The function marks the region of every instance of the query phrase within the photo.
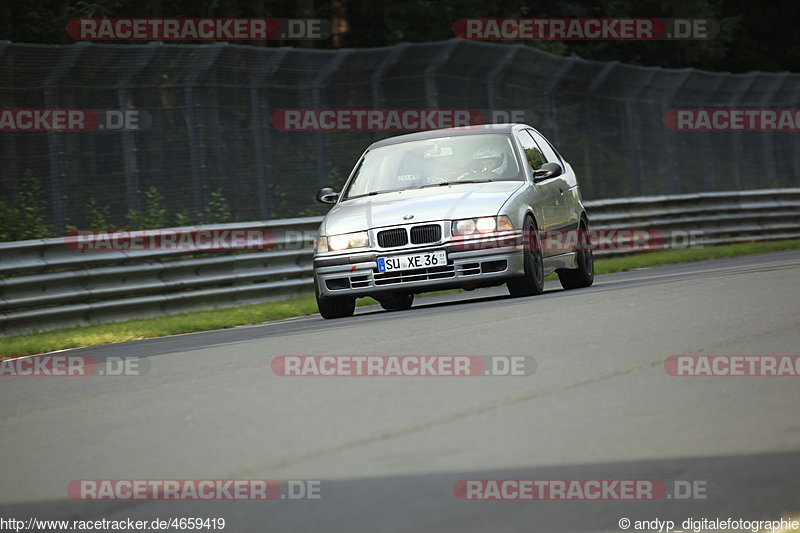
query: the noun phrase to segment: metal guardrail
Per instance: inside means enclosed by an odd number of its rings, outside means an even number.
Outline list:
[[[322,217],[279,220],[182,228],[190,232],[230,230],[268,230],[276,238],[268,251],[228,251],[188,252],[184,250],[116,251],[76,251],[63,238],[0,243],[0,333],[7,334],[155,316],[171,313],[267,301],[312,292],[312,239]],[[800,188],[598,200],[586,203],[591,229],[649,229],[665,231],[701,231],[700,245],[800,238]],[[596,252],[601,255],[615,252],[607,250]]]
[[[800,238],[800,188],[785,188],[663,196],[611,199],[585,202],[592,229],[638,229],[668,231],[698,231],[701,235],[693,244],[699,246],[706,246],[744,242],[793,239]],[[613,253],[613,251],[600,251],[598,255]],[[668,241],[664,247],[670,246]]]

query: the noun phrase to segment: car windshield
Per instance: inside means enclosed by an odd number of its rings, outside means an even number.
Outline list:
[[[509,136],[502,134],[477,134],[407,142],[373,149],[365,154],[343,195],[344,200],[361,196],[455,183],[519,180],[523,179]]]

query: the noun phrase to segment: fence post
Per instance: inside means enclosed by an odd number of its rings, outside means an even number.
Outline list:
[[[7,134],[8,143],[4,143],[2,157],[5,162],[4,165],[5,168],[0,169],[0,182],[4,176],[8,176],[9,183],[17,183],[17,177],[18,173],[16,156],[17,152],[17,136],[12,134]],[[0,59],[11,49],[11,42],[7,40],[0,40]],[[10,94],[3,94],[5,105],[12,107],[16,107],[13,98],[13,92]]]
[[[643,91],[649,87],[661,69],[660,67],[654,67],[647,81],[634,90],[633,94],[625,96],[625,122],[626,126],[625,130],[628,145],[628,150],[631,154],[633,158],[632,187],[632,191],[635,196],[641,196],[643,193],[643,179],[642,146],[641,144],[642,136],[639,131],[639,126],[640,122],[636,120],[636,115],[634,106]]]
[[[61,147],[61,133],[50,131],[46,134],[48,145],[50,168],[52,209],[54,226],[58,232],[63,232],[65,225],[65,206],[66,188],[64,183],[63,154]],[[60,92],[57,87],[64,73],[68,72],[86,48],[93,46],[88,42],[81,42],[69,46],[69,51],[60,58],[56,67],[51,70],[44,83],[44,97],[45,107],[49,109],[57,109],[59,100],[58,96]]]
[[[267,220],[271,215],[272,207],[268,168],[271,160],[270,155],[271,128],[265,128],[264,124],[269,108],[269,99],[261,97],[261,90],[267,79],[275,73],[289,52],[289,48],[282,48],[276,51],[264,50],[265,53],[271,53],[271,58],[263,63],[263,68],[253,78],[250,89],[250,101],[253,126],[253,133],[255,160],[255,172],[257,183],[259,215],[262,220]]]
[[[409,43],[401,43],[391,47],[387,54],[372,74],[371,78],[373,109],[380,109],[386,106],[386,98],[383,86],[386,73],[390,68],[396,64],[399,58],[409,46]],[[382,136],[382,132],[376,131],[371,134],[373,140],[378,141]]]
[[[136,145],[135,135],[132,131],[124,130],[120,132],[123,148],[123,160],[125,180],[126,200],[128,210],[139,209],[139,182],[138,149]],[[118,82],[118,100],[121,111],[134,107],[129,91],[132,79],[148,67],[163,45],[162,41],[145,44],[144,56],[137,69],[129,70]]]
[[[426,102],[427,107],[431,109],[440,109],[440,105],[438,91],[435,78],[438,68],[444,64],[450,56],[455,46],[462,41],[459,39],[451,39],[440,47],[439,51],[429,62],[424,71],[424,78]]]
[[[227,43],[216,43],[207,49],[205,57],[194,66],[186,76],[184,91],[188,141],[189,139],[190,162],[192,171],[194,204],[196,212],[202,212],[206,202],[206,191],[207,185],[206,180],[207,168],[205,154],[205,146],[202,139],[202,130],[204,125],[198,117],[194,95],[194,88],[201,86],[196,80],[211,68]]]
[[[323,96],[323,91],[327,86],[329,78],[338,68],[351,51],[346,49],[340,49],[335,52],[333,57],[320,70],[313,81],[313,104],[316,109],[322,109],[326,104],[326,100]],[[328,185],[328,176],[330,173],[331,164],[328,153],[327,141],[328,139],[326,132],[319,131],[314,134],[317,156],[317,161],[318,183],[320,187]]]
[[[762,132],[761,138],[763,158],[766,172],[769,179],[769,187],[779,187],[778,172],[777,165],[778,155],[775,146],[775,131],[770,132]],[[775,75],[775,80],[770,91],[765,93],[760,101],[760,105],[764,107],[775,107],[775,97],[783,87],[788,79],[789,73],[785,72],[780,74]],[[797,150],[795,150],[795,161]],[[763,185],[759,184],[759,188]]]
[[[569,57],[565,58],[557,71],[546,83],[542,90],[543,92],[547,110],[548,137],[554,145],[558,146],[559,140],[558,111],[557,111],[556,98],[553,96],[560,82],[574,67],[580,58],[576,54],[572,53]]]
[[[691,135],[698,136],[702,154],[708,154],[708,157],[703,157],[703,167],[706,169],[704,174],[709,176],[711,179],[705,182],[705,189],[707,190],[712,187],[715,188],[716,177],[714,160],[712,156],[714,149],[710,139],[714,138],[714,132],[698,132]],[[702,104],[706,105],[708,103],[715,104],[717,94],[727,78],[724,74],[714,73],[718,77],[718,81],[711,90],[709,101]]]
[[[586,143],[588,152],[588,164],[589,172],[592,178],[593,198],[602,198],[606,193],[601,173],[602,171],[598,158],[597,147],[596,148],[598,132],[602,129],[595,127],[594,113],[592,111],[593,100],[596,98],[594,93],[611,74],[614,69],[619,65],[619,61],[606,63],[587,89],[585,96],[586,107],[587,133]]]
[[[523,45],[511,45],[501,58],[490,71],[487,77],[488,81],[487,86],[487,98],[490,109],[488,110],[491,112],[501,107],[497,92],[497,87],[500,81],[505,75],[512,61]],[[487,124],[490,121],[484,120]]]
[[[741,160],[740,154],[742,149],[742,132],[731,131],[728,135],[731,135],[732,152],[734,185],[736,190],[742,190],[742,185]],[[729,108],[735,108],[743,99],[744,95],[748,93],[756,81],[756,74],[749,74],[750,82],[745,90],[734,92],[728,103]]]
[[[661,128],[664,133],[664,142],[666,157],[667,181],[669,190],[667,194],[677,194],[680,190],[680,182],[676,163],[677,157],[674,140],[675,132],[668,130],[664,124]],[[672,88],[664,93],[662,100],[662,118],[668,110],[674,106],[676,97],[694,70],[691,68],[687,68],[682,76]]]

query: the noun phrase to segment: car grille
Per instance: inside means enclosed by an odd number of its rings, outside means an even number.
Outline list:
[[[411,244],[417,244],[433,243],[441,240],[441,226],[437,224],[431,224],[429,225],[416,226],[411,229]]]
[[[375,286],[381,286],[409,282],[451,278],[455,276],[455,267],[452,265],[444,266],[383,273],[375,273],[373,276]]]
[[[429,224],[412,227],[410,232],[411,238],[411,243],[416,245],[423,244],[435,243],[441,240],[442,231],[440,224]],[[391,248],[404,246],[409,243],[408,233],[406,228],[395,228],[378,232],[377,237],[379,246],[383,248]]]
[[[387,248],[405,246],[408,242],[408,236],[405,228],[397,228],[395,229],[386,230],[378,232],[377,237],[379,246],[383,248]]]

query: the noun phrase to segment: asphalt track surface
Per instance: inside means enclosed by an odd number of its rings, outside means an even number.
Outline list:
[[[645,269],[598,277],[592,288],[567,291],[550,282],[541,296],[511,300],[503,288],[419,299],[410,311],[386,312],[374,307],[358,309],[355,317],[330,321],[314,316],[231,329],[73,350],[72,354],[145,358],[145,376],[69,378],[1,378],[0,387],[0,518],[145,519],[190,516],[227,518],[225,531],[328,532],[619,532],[618,520],[713,518],[774,519],[800,511],[800,377],[672,377],[665,372],[663,361],[673,354],[790,355],[800,354],[800,251]],[[536,359],[536,373],[522,377],[424,378],[291,378],[276,376],[269,365],[274,356],[294,354],[371,355],[421,354],[526,355]],[[226,479],[321,480],[321,500],[237,502],[85,502],[68,499],[66,489],[72,479]],[[470,478],[579,479],[645,479],[697,481],[707,483],[706,499],[643,501],[468,502],[453,497],[454,482]]]

